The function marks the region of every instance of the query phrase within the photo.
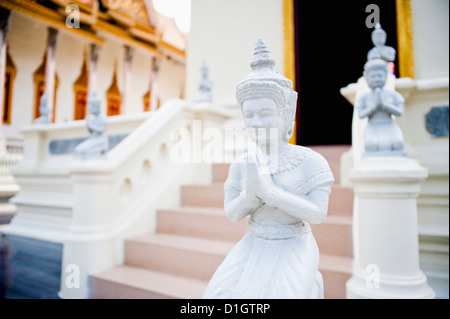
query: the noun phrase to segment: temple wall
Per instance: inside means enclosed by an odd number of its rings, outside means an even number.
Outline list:
[[[420,0],[411,0],[411,8],[414,46],[415,74],[416,78],[429,78],[447,76],[449,75],[449,0],[443,0],[424,1]]]
[[[34,110],[34,89],[33,74],[42,62],[47,40],[47,26],[13,11],[9,30],[7,37],[10,55],[15,63],[17,71],[14,86],[12,101],[11,125],[3,125],[3,132],[6,138],[21,139],[20,128],[32,123]],[[73,35],[63,30],[60,34],[55,55],[56,74],[58,75],[59,83],[56,95],[56,122],[72,121],[74,117],[74,90],[73,85],[80,74],[83,61],[83,56],[86,52],[89,60],[90,41]],[[124,90],[124,67],[125,51],[123,43],[111,37],[107,37],[101,48],[97,68],[97,92],[102,102],[102,112],[106,114],[107,105],[106,100],[106,92],[111,84],[114,70],[114,64],[117,63],[117,85],[122,94]],[[126,111],[122,103],[122,114],[138,113],[144,111],[143,96],[148,91],[150,84],[151,61],[153,54],[136,48],[133,58],[131,67],[130,102]],[[185,65],[169,59],[164,58],[161,65],[159,75],[159,95],[162,103],[170,99],[179,98],[186,77]]]
[[[219,0],[192,0],[192,20],[187,61],[187,80],[186,97],[188,101],[192,101],[198,90],[198,85],[201,79],[200,68],[203,61],[209,66],[209,75],[215,84],[212,90],[213,102],[222,105],[236,105],[235,94],[235,87],[251,70],[249,64],[249,59],[253,54],[254,45],[259,37],[263,38],[267,44],[277,64],[275,66],[276,71],[283,73],[284,46],[283,41],[283,0],[248,0],[244,1],[236,0],[223,1]]]
[[[56,107],[55,122],[71,121],[74,117],[74,89],[73,85],[81,72],[84,51],[88,51],[89,47],[87,42],[63,32],[60,35],[55,55],[56,63],[56,72],[59,78],[59,83],[56,98]],[[42,27],[44,35],[46,33],[46,28]]]
[[[12,12],[10,29],[7,36],[7,43],[9,46],[9,51],[17,69],[16,76],[14,82],[11,117],[11,125],[3,125],[3,132],[6,137],[15,138],[20,137],[17,128],[31,123],[33,119],[33,94],[34,90],[33,73],[41,63],[46,45],[46,40],[47,34],[44,25],[26,18],[16,12]]]

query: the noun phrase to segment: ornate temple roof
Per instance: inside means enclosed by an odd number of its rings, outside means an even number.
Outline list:
[[[154,9],[152,0],[28,0],[4,0],[0,2],[0,6],[10,10],[16,11],[38,20],[52,27],[67,32],[71,32],[100,44],[105,41],[105,35],[112,36],[127,45],[143,49],[161,56],[165,55],[175,57],[179,60],[185,61],[187,44],[186,37],[177,27],[174,20],[163,16]],[[79,16],[79,27],[67,28],[65,19]],[[74,15],[72,9],[76,6],[79,10],[78,15]]]

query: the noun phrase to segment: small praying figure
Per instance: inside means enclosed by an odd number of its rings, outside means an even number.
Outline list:
[[[202,76],[202,78],[199,85],[199,90],[200,92],[195,96],[194,101],[196,103],[212,103],[212,96],[211,91],[214,85],[214,84],[213,80],[208,77],[208,68],[205,62],[203,62],[201,68],[200,68]]]
[[[211,299],[215,298],[234,299],[312,298],[317,299],[323,298],[323,280],[319,269],[319,250],[309,224],[317,224],[323,222],[327,215],[329,196],[334,179],[328,164],[321,155],[308,148],[289,144],[289,140],[293,132],[297,98],[297,92],[292,90],[293,82],[272,70],[275,62],[263,40],[259,38],[251,65],[253,72],[237,85],[236,94],[250,138],[256,144],[246,153],[231,164],[227,180],[224,187],[225,195],[225,214],[233,223],[249,216],[247,233],[228,254],[211,279],[204,293],[203,298]]]
[[[100,98],[94,92],[88,100],[89,112],[85,119],[88,130],[90,134],[89,138],[78,145],[75,149],[75,157],[83,159],[105,157],[108,149],[108,138],[105,132],[107,123],[106,117],[100,114],[101,106]]]
[[[365,156],[371,155],[388,156],[406,156],[404,149],[404,141],[402,132],[392,117],[403,115],[404,99],[397,91],[392,91],[384,90],[389,69],[388,63],[380,59],[372,59],[367,62],[364,67],[364,75],[371,92],[367,93],[360,98],[357,105],[358,114],[361,119],[368,117],[369,120],[364,132]]]
[[[385,31],[381,27],[380,23],[377,23],[373,32],[372,33],[372,41],[375,47],[369,51],[368,55],[367,60],[377,59],[381,59],[389,63],[395,61],[396,54],[396,50],[394,48],[385,45],[387,39],[387,35]]]
[[[39,117],[35,119],[33,123],[38,124],[49,124],[50,122],[49,116],[50,110],[47,105],[47,98],[45,93],[41,95],[40,102],[39,111],[40,115]]]

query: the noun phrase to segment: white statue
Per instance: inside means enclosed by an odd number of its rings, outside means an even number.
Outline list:
[[[247,233],[230,252],[212,277],[202,298],[323,298],[323,279],[318,269],[319,263],[319,249],[310,228],[310,223],[315,224],[323,222],[327,214],[329,196],[334,179],[328,164],[322,156],[308,148],[289,144],[288,142],[293,132],[297,95],[292,89],[292,82],[272,70],[275,63],[263,40],[258,39],[253,60],[251,64],[253,72],[237,86],[237,99],[241,107],[245,125],[252,132],[250,136],[257,146],[251,149],[231,165],[225,187],[225,214],[232,222],[236,222],[250,215]]]
[[[105,132],[107,123],[106,117],[100,114],[101,106],[101,102],[95,91],[88,100],[88,105],[90,114],[86,115],[86,123],[88,130],[90,134],[90,137],[78,145],[75,149],[75,156],[82,159],[91,158],[96,158],[105,156],[107,152],[108,148],[108,138]]]
[[[40,102],[39,110],[40,116],[34,120],[34,123],[37,124],[49,124],[50,122],[49,116],[50,110],[47,105],[47,98],[45,93],[41,95]]]
[[[403,112],[404,100],[402,96],[396,91],[392,91],[384,90],[389,69],[388,63],[380,59],[372,59],[367,62],[364,67],[364,75],[371,92],[367,93],[360,98],[357,105],[358,115],[362,119],[368,116],[369,120],[364,132],[364,145],[365,151],[364,155],[399,156],[406,156],[404,149],[404,141],[402,132],[394,120],[392,116],[401,116]]]
[[[212,103],[212,98],[211,91],[214,85],[214,84],[213,80],[208,77],[208,68],[205,62],[203,62],[201,67],[200,70],[201,70],[202,78],[199,85],[199,90],[200,92],[195,96],[194,101],[196,103]]]
[[[387,62],[395,62],[396,52],[394,48],[385,45],[387,37],[386,32],[382,29],[380,24],[377,23],[373,32],[372,33],[372,41],[375,47],[369,51],[368,55],[367,60],[377,59],[381,59]]]

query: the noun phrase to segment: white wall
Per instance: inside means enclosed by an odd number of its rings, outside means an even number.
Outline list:
[[[170,99],[176,98],[180,98],[181,91],[185,89],[186,66],[178,62],[171,60],[165,59],[161,64],[159,74],[159,90],[160,98],[162,103]]]
[[[123,81],[123,64],[125,55],[125,51],[122,45],[118,42],[112,41],[114,40],[107,39],[100,49],[100,53],[99,58],[97,64],[97,95],[101,98],[102,104],[102,113],[106,115],[107,107],[106,92],[111,85],[114,71],[114,64],[117,63],[117,84],[120,92],[122,93],[124,88]]]
[[[265,40],[277,63],[275,67],[276,71],[283,73],[283,59],[284,55],[283,36],[283,0],[192,0],[191,26],[187,62],[187,78],[186,97],[188,101],[192,101],[197,92],[201,76],[199,68],[204,60],[209,68],[209,74],[215,83],[212,93],[214,103],[221,105],[237,105],[235,98],[235,87],[243,78],[251,72],[250,63],[256,41],[260,37]]]
[[[3,130],[5,137],[10,138],[20,137],[17,128],[32,123],[34,111],[34,92],[33,73],[41,63],[46,45],[47,31],[45,26],[21,15],[13,11],[9,31],[7,35],[7,42],[9,46],[9,52],[16,66],[17,71],[14,83],[12,103],[11,120],[11,125],[3,125]]]
[[[127,110],[127,113],[135,113],[142,112],[144,108],[143,99],[144,94],[148,91],[150,83],[151,59],[150,54],[145,54],[137,50],[134,54],[131,67],[131,92],[129,110]]]
[[[84,51],[86,51],[89,55],[89,45],[87,41],[83,41],[80,37],[75,37],[66,32],[60,33],[60,35],[55,54],[55,59],[56,71],[59,81],[56,98],[55,122],[72,121],[74,117],[74,83],[81,73]]]
[[[428,1],[420,0],[411,0],[413,32],[415,68],[415,74],[416,78],[427,78],[449,76],[449,0],[432,0]]]

